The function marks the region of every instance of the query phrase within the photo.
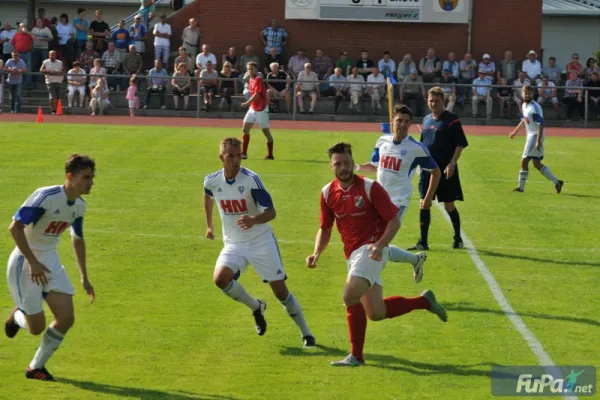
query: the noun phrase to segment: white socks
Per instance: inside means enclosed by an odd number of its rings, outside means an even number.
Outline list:
[[[524,187],[527,180],[529,171],[527,170],[520,170],[519,174],[518,187],[519,189],[524,190]]]
[[[259,307],[259,303],[256,299],[249,295],[246,291],[236,280],[232,280],[227,288],[223,289],[223,293],[236,301],[240,302],[244,304],[254,312]]]
[[[419,259],[417,255],[394,246],[389,246],[388,249],[389,257],[388,255],[388,260],[394,262],[405,262],[414,265],[418,262]]]
[[[42,338],[41,343],[33,359],[29,365],[29,368],[33,370],[36,369],[43,368],[48,360],[54,353],[60,345],[65,335],[61,333],[52,326],[49,326]]]
[[[540,170],[540,171],[543,175],[545,177],[549,180],[556,184],[558,183],[558,180],[547,166],[543,166]]]
[[[27,329],[27,323],[26,318],[22,311],[20,310],[16,310],[13,315],[14,320],[19,327],[23,329]]]
[[[303,337],[308,336],[313,336],[310,330],[307,325],[300,305],[297,300],[290,292],[287,299],[281,302],[285,309],[288,314],[293,320],[300,329]]]

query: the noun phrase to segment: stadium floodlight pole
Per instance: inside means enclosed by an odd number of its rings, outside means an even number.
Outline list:
[[[589,96],[589,90],[586,89],[584,95],[584,110],[585,108],[584,117],[584,128],[587,128],[589,115],[589,106],[588,102]]]

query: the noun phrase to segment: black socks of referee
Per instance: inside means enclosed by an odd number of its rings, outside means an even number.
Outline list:
[[[420,209],[420,227],[421,235],[420,242],[423,246],[428,244],[428,234],[429,228],[431,221],[431,214],[430,209]]]
[[[453,228],[454,228],[454,238],[458,238],[461,237],[460,216],[458,211],[456,208],[453,210],[448,212],[448,214],[451,220]]]

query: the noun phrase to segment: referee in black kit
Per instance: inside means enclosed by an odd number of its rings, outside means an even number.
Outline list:
[[[458,249],[463,248],[463,242],[461,236],[460,217],[454,202],[464,200],[460,182],[457,163],[464,148],[469,145],[461,125],[458,115],[445,110],[444,91],[439,87],[434,87],[429,90],[427,102],[432,113],[425,116],[423,120],[420,140],[429,150],[441,171],[443,171],[435,196],[438,202],[443,202],[445,209],[450,217],[454,230],[453,248]],[[428,233],[431,220],[431,203],[427,204],[423,200],[426,194],[430,177],[429,172],[421,170],[419,185],[420,199],[420,224],[421,236],[416,245],[408,250],[429,250],[428,239]]]

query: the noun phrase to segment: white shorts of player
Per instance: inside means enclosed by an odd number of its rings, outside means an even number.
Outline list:
[[[371,286],[376,285],[383,286],[381,277],[381,273],[385,267],[388,259],[388,251],[386,250],[382,251],[382,257],[380,261],[373,260],[369,257],[371,252],[368,248],[369,245],[364,245],[352,252],[347,261],[348,271],[348,275],[351,276],[361,277],[368,280]]]
[[[58,257],[58,253],[50,253],[42,256],[38,256],[38,260],[52,272],[46,272],[48,283],[44,285],[39,285],[32,281],[30,275],[29,263],[17,248],[11,254],[8,261],[7,276],[8,286],[15,305],[27,315],[37,314],[43,311],[43,295],[52,291],[63,293],[70,295],[74,295],[74,289]]]
[[[273,236],[268,236],[265,240],[258,243],[247,244],[241,243],[226,244],[220,253],[215,266],[215,270],[224,267],[228,267],[236,274],[242,274],[246,269],[251,264],[259,276],[266,282],[272,282],[286,279],[286,275],[282,265],[282,261],[277,243]]]
[[[243,121],[244,125],[247,124],[258,124],[261,129],[266,129],[270,127],[269,114],[268,107],[261,111],[256,111],[250,107],[245,116]]]
[[[401,225],[402,223],[404,218],[408,211],[408,209],[409,203],[407,203],[404,201],[401,203],[392,200],[396,206],[397,207],[399,208],[399,211],[397,215],[399,218]]]
[[[531,157],[536,158],[543,158],[544,156],[543,141],[541,147],[539,151],[535,147],[537,139],[537,135],[532,135],[527,137],[522,157],[523,158]]]

